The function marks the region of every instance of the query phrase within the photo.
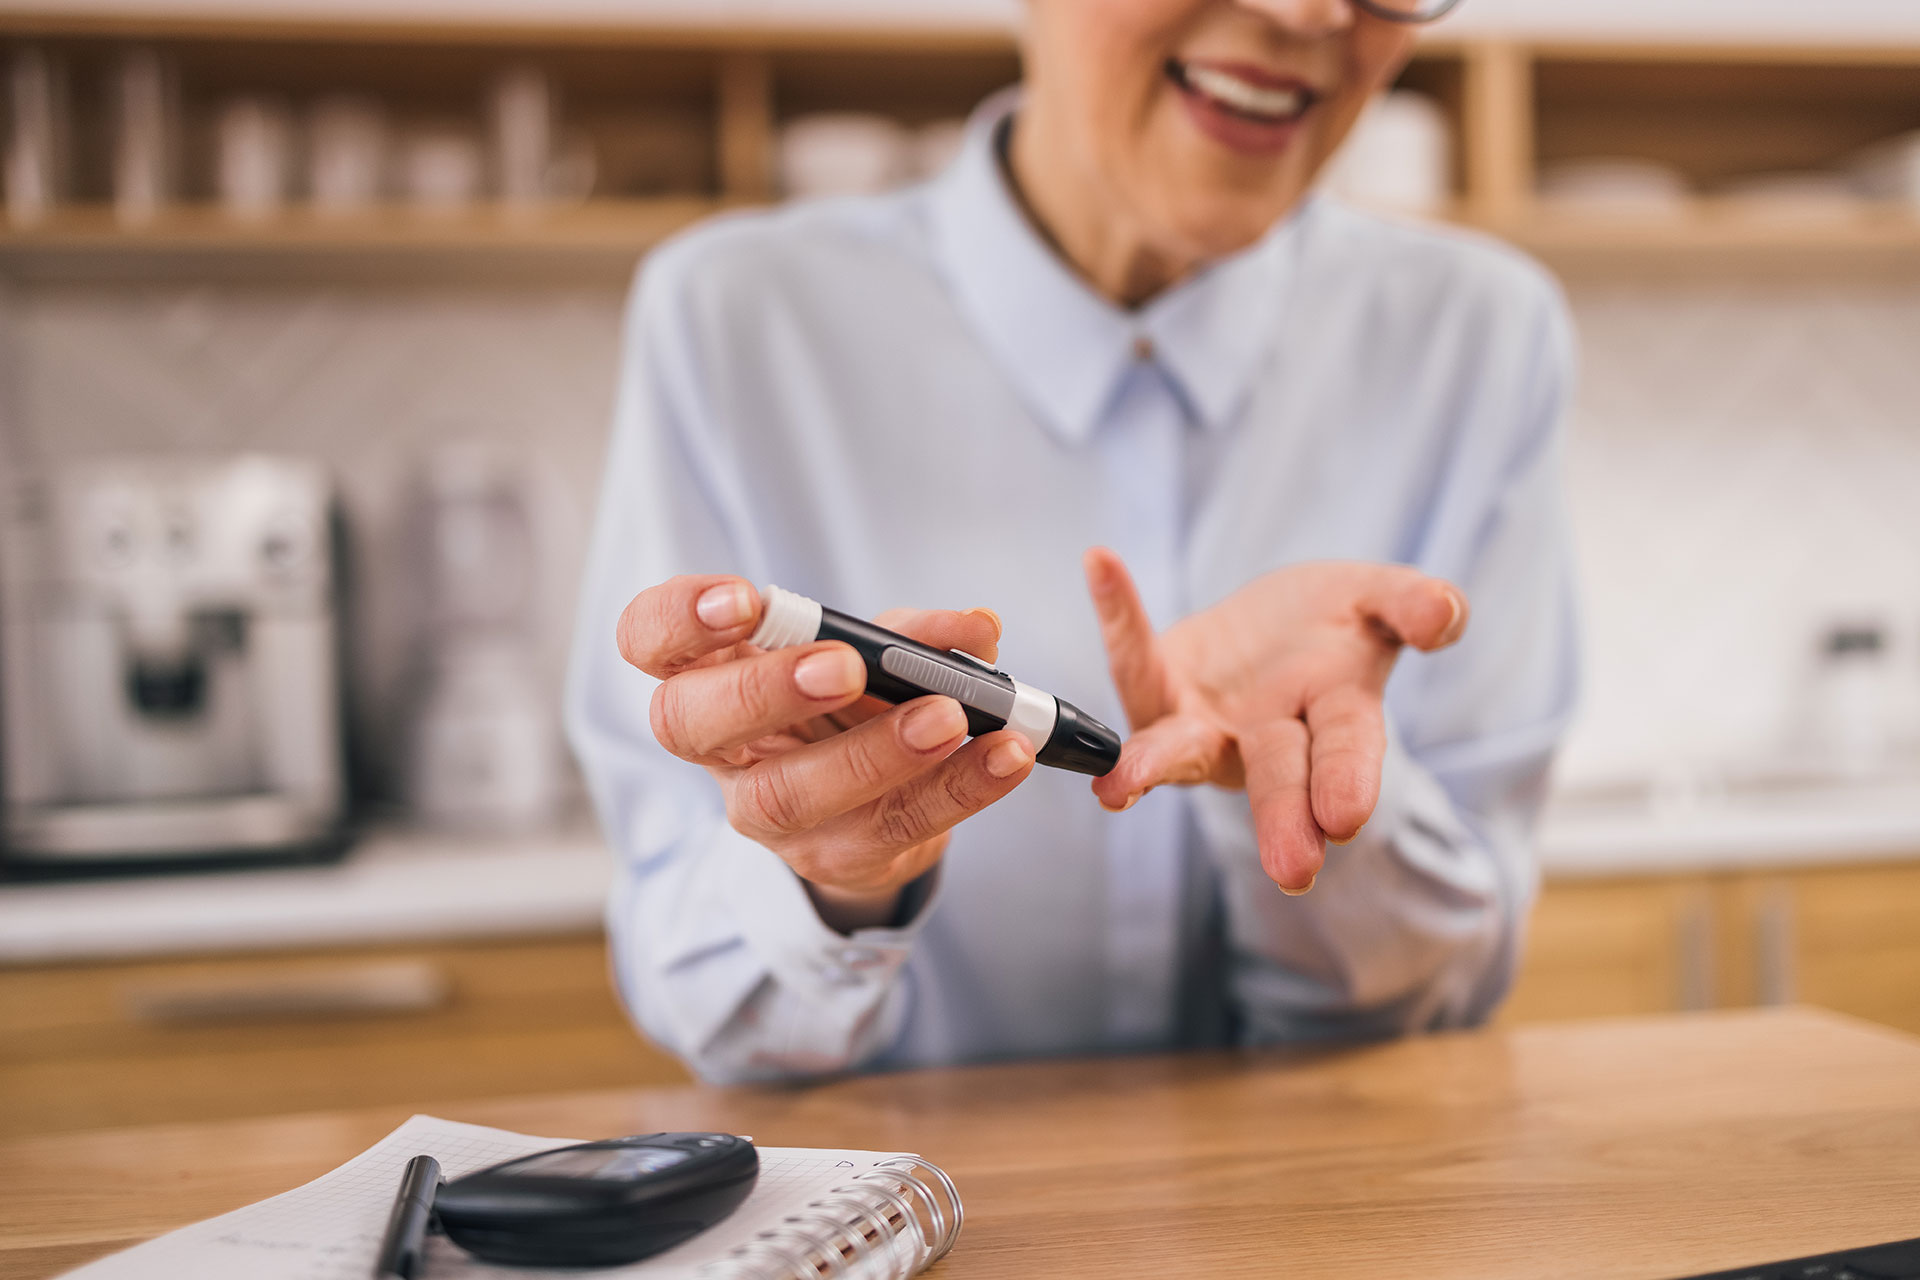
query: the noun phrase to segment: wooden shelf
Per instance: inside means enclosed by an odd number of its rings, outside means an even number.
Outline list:
[[[1853,214],[1765,214],[1704,199],[1682,217],[1599,216],[1535,208],[1513,218],[1488,220],[1482,227],[1565,271],[1601,270],[1748,269],[1761,264],[1777,270],[1808,269],[1920,275],[1920,213],[1868,206]]]
[[[492,206],[447,216],[400,208],[353,215],[324,215],[298,208],[262,221],[239,220],[211,207],[184,207],[137,226],[122,225],[108,208],[78,207],[62,210],[35,226],[0,228],[0,272],[35,278],[137,274],[258,273],[309,267],[335,272],[358,263],[384,271],[403,261],[423,273],[485,274],[492,265],[625,275],[639,256],[662,240],[706,217],[755,202],[692,197],[595,201],[542,211],[512,211]],[[1874,273],[1920,274],[1920,215],[1889,209],[1867,209],[1852,217],[1763,215],[1705,200],[1683,217],[1602,217],[1535,208],[1513,217],[1478,217],[1464,211],[1452,221],[1500,236],[1562,270],[1751,268],[1756,262],[1830,270],[1857,267]]]
[[[1784,44],[1776,41],[1671,41],[1655,43],[1646,41],[1549,39],[1528,42],[1526,46],[1536,59],[1570,62],[1683,63],[1728,66],[1759,66],[1812,68],[1841,66],[1920,67],[1920,46],[1893,43],[1875,44],[1844,42]]]
[[[402,208],[350,215],[326,215],[299,209],[258,221],[238,220],[214,207],[183,207],[136,226],[122,225],[109,209],[88,206],[62,210],[32,227],[0,227],[0,276],[26,280],[221,279],[325,280],[330,282],[623,283],[644,253],[665,238],[732,205],[728,201],[690,196],[597,201],[574,207],[527,211],[484,206],[469,212],[438,214]]]
[[[1017,33],[993,22],[872,21],[818,24],[747,21],[720,24],[662,21],[656,18],[558,20],[417,16],[389,19],[357,15],[337,19],[316,16],[260,17],[167,14],[158,12],[92,13],[16,11],[0,13],[0,37],[58,40],[90,39],[220,42],[311,42],[373,44],[454,44],[510,47],[558,45],[706,51],[860,51],[947,53],[1005,52],[1016,48]]]
[[[691,196],[595,201],[549,209],[511,210],[492,204],[448,215],[397,207],[361,213],[328,215],[297,207],[261,220],[242,219],[208,206],[181,207],[140,225],[121,224],[110,209],[94,206],[68,208],[30,226],[0,226],[0,252],[168,253],[225,250],[244,252],[476,251],[523,247],[561,252],[642,249],[702,218],[749,203]],[[1480,219],[1465,213],[1450,219],[1548,250],[1711,251],[1718,249],[1838,251],[1920,247],[1920,213],[1868,206],[1853,215],[1755,214],[1724,203],[1704,200],[1682,217],[1587,215],[1539,207],[1513,219]]]
[[[1674,251],[1769,250],[1845,251],[1920,248],[1920,213],[1867,208],[1853,215],[1754,214],[1704,203],[1698,212],[1675,218],[1649,218],[1593,216],[1556,211],[1541,211],[1504,230],[1520,241],[1547,249],[1597,249]]]
[[[695,196],[596,201],[576,206],[522,210],[490,205],[445,214],[401,207],[353,214],[325,214],[298,208],[257,220],[237,218],[217,208],[189,206],[163,213],[152,221],[128,226],[105,207],[77,207],[61,210],[38,224],[0,229],[0,255],[75,254],[161,255],[183,253],[325,253],[404,252],[469,253],[530,248],[555,253],[638,252],[700,219],[727,208],[727,202]]]
[[[429,271],[471,278],[504,271],[621,273],[658,240],[716,211],[769,201],[780,122],[810,111],[879,111],[911,124],[952,117],[1018,73],[1013,33],[991,26],[799,26],[339,19],[270,20],[0,13],[0,45],[43,41],[71,66],[74,84],[99,98],[118,51],[134,40],[153,43],[180,71],[188,123],[204,139],[213,108],[235,93],[272,92],[299,102],[341,88],[386,101],[397,122],[471,115],[499,67],[524,60],[547,68],[562,93],[566,117],[597,145],[607,199],[526,217],[491,208],[448,218],[397,210],[339,219],[300,210],[259,223],[237,222],[210,206],[186,206],[139,228],[119,225],[103,202],[109,183],[102,154],[92,155],[73,185],[80,203],[28,228],[0,226],[0,276],[223,275]],[[1920,48],[1440,39],[1423,42],[1401,83],[1433,97],[1454,124],[1458,221],[1509,239],[1567,273],[1714,270],[1920,274],[1920,215],[1879,209],[1844,218],[1765,216],[1705,198],[1673,218],[1577,216],[1538,206],[1532,196],[1542,167],[1567,160],[1624,154],[1669,165],[1701,192],[1765,171],[1832,167],[1872,140],[1920,127]],[[89,102],[75,129],[98,154],[111,130],[100,101]],[[212,183],[203,171],[183,181],[203,196]]]

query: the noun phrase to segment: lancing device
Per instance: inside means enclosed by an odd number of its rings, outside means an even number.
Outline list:
[[[866,694],[895,705],[928,695],[944,695],[958,701],[964,709],[970,735],[976,736],[1011,727],[1036,745],[1037,763],[1097,777],[1109,773],[1120,760],[1121,740],[1113,730],[1066,701],[1022,683],[989,664],[959,650],[941,651],[882,627],[827,608],[805,596],[770,585],[760,591],[765,614],[749,642],[767,651],[825,640],[847,643],[860,655],[867,669]]]

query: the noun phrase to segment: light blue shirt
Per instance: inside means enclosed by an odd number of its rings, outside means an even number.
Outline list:
[[[1395,225],[1316,198],[1257,245],[1130,313],[1092,293],[1037,237],[1006,188],[994,151],[1005,101],[983,109],[955,166],[931,184],[884,197],[805,204],[711,222],[652,254],[632,291],[614,430],[567,692],[569,730],[620,866],[608,918],[618,984],[639,1026],[712,1080],[1173,1045],[1358,1037],[1467,1024],[1485,1017],[1507,989],[1536,877],[1529,841],[1553,749],[1571,713],[1577,664],[1569,549],[1556,467],[1572,353],[1562,299],[1542,271],[1500,246],[1459,232]],[[1386,694],[1390,736],[1379,809],[1303,898],[1284,897],[1261,871],[1244,793],[1160,788],[1124,815],[1103,812],[1081,776],[1041,768],[1007,799],[962,824],[904,927],[840,935],[822,924],[797,879],[775,855],[729,828],[715,782],[659,749],[648,728],[652,681],[620,660],[614,622],[632,595],[677,573],[738,572],[867,617],[890,607],[993,607],[1006,622],[1000,662],[1018,677],[1123,726],[1079,559],[1095,543],[1120,551],[1162,628],[1287,563],[1330,558],[1408,563],[1462,585],[1474,608],[1465,640],[1439,655],[1403,657]]]

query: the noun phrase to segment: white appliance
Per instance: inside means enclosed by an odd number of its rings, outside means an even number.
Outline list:
[[[554,697],[539,678],[532,637],[539,577],[538,515],[526,457],[471,442],[444,445],[428,459],[413,505],[423,616],[408,769],[408,799],[416,815],[432,826],[469,831],[526,831],[548,827],[557,819],[561,802],[562,754]]]
[[[333,513],[329,482],[317,465],[256,455],[217,462],[106,460],[75,465],[29,480],[8,497],[0,538],[0,791],[5,800],[0,855],[12,869],[324,854],[342,847],[346,807]]]

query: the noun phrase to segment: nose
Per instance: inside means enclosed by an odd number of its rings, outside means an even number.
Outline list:
[[[1310,39],[1330,35],[1351,27],[1355,21],[1351,0],[1238,0],[1240,7],[1257,14],[1294,36]]]

